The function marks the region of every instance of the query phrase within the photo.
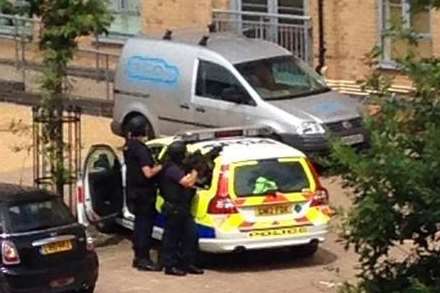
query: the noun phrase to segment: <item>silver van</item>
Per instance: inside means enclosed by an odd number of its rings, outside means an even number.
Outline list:
[[[328,138],[330,133],[342,138],[343,142],[350,145],[357,145],[365,143],[366,137],[356,99],[332,91],[326,84],[322,77],[315,73],[310,67],[283,48],[273,43],[255,39],[250,39],[232,34],[214,33],[201,38],[197,37],[173,38],[168,34],[162,39],[133,38],[126,42],[116,71],[114,92],[115,100],[112,129],[115,134],[124,135],[126,123],[135,116],[140,115],[145,116],[149,122],[148,133],[150,137],[173,134],[183,129],[188,129],[252,125],[260,125],[269,126],[275,130],[280,140],[303,151],[311,153],[328,150]]]

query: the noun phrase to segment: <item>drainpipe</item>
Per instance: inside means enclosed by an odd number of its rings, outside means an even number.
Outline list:
[[[325,56],[326,50],[325,46],[324,29],[324,0],[318,0],[318,9],[319,29],[319,47],[318,64],[316,68],[314,69],[321,75],[321,71],[325,65]]]

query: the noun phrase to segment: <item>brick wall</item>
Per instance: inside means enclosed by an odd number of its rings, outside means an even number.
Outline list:
[[[379,41],[379,0],[324,0],[326,55],[326,76],[329,80],[354,82],[365,77],[368,73],[368,67],[364,64],[366,55]],[[143,0],[142,9],[143,29],[145,33],[162,33],[167,29],[206,29],[206,25],[211,22],[212,9],[230,9],[230,0]],[[309,11],[312,21],[314,63],[316,67],[318,54],[318,0],[309,0]],[[440,57],[440,11],[432,11],[432,25],[433,51],[435,56]],[[14,59],[15,53],[14,43],[10,40],[0,39],[0,58]],[[403,85],[409,84],[405,76],[400,76],[398,71],[389,70],[385,72],[396,76],[396,84]],[[40,58],[34,49],[31,54],[27,54],[28,61],[36,61]],[[84,57],[75,59],[75,63],[84,64],[95,64]],[[89,41],[82,41],[80,47],[92,47]],[[111,49],[102,47],[106,52]]]
[[[212,0],[212,7],[215,9],[222,9],[226,10],[230,9],[230,1],[228,0]]]
[[[438,11],[433,11],[431,15],[431,25],[433,44],[433,52],[435,56],[440,57],[440,10],[436,10]]]
[[[377,42],[379,35],[377,1],[353,0],[325,0],[325,35],[327,51],[326,60],[328,70],[326,74],[328,78],[338,80],[356,80],[362,78],[366,72],[366,68],[363,60],[365,55],[370,52]]]
[[[207,25],[211,23],[211,16],[212,4],[210,0],[159,0],[143,0],[142,7],[142,11],[143,27],[145,32],[157,32],[164,31],[167,29],[184,28],[203,29],[207,27]]]
[[[332,80],[353,81],[364,79],[368,72],[368,68],[365,64],[365,55],[369,53],[374,46],[380,44],[379,11],[379,6],[380,1],[350,0],[325,0],[325,35],[327,52],[326,55],[326,64],[328,68],[326,75],[327,78]],[[433,55],[439,57],[440,55],[440,11],[432,11],[431,23],[433,43]],[[395,70],[384,70],[384,73],[394,76],[396,85],[409,86],[410,84],[406,77],[401,75]],[[310,11],[313,19],[315,42],[314,46],[315,50],[315,57],[318,52],[317,47],[318,30],[317,12]],[[311,0],[313,10],[317,11],[317,0]]]

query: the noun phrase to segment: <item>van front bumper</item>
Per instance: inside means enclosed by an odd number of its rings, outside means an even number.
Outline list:
[[[280,134],[281,140],[282,142],[287,144],[293,147],[306,153],[324,153],[330,151],[330,145],[329,141],[327,137],[323,135],[312,135],[302,136],[294,134]]]
[[[308,135],[302,136],[295,134],[286,133],[284,134],[279,134],[281,141],[293,147],[302,151],[307,154],[327,154],[330,152],[331,146],[329,135],[324,134]],[[332,134],[337,138],[347,137],[348,136],[362,134],[364,138],[364,141],[360,143],[354,144],[352,146],[360,149],[367,148],[369,144],[368,141],[368,132],[364,129],[354,129]]]

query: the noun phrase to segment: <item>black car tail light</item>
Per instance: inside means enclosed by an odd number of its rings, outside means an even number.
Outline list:
[[[2,252],[2,260],[3,264],[8,265],[15,265],[20,263],[20,259],[18,251],[14,243],[6,240],[7,241],[3,241],[1,246]]]

